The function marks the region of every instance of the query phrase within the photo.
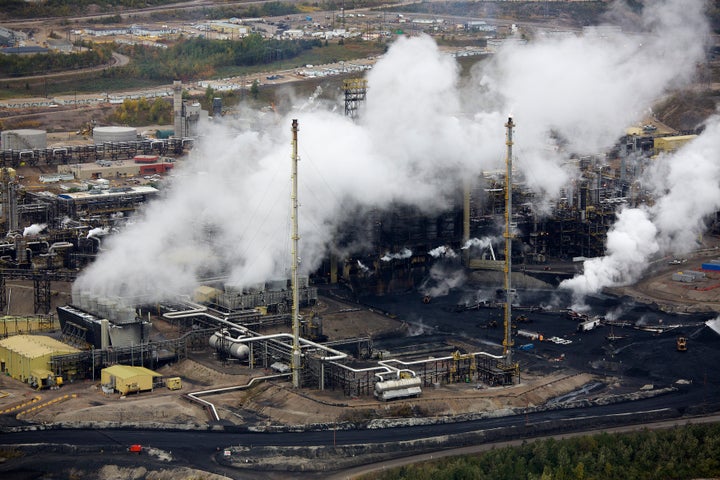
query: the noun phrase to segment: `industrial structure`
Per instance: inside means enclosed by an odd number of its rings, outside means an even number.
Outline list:
[[[146,391],[150,391],[157,386],[162,384],[162,375],[147,368],[141,367],[122,365],[113,365],[102,369],[101,374],[101,386],[107,393],[117,392],[122,395],[126,395],[130,393],[138,393]]]
[[[62,383],[62,375],[52,369],[52,358],[59,355],[79,352],[78,349],[47,336],[35,335],[15,335],[4,339],[0,340],[0,373],[4,374],[21,381],[26,382],[35,387],[42,388]]]
[[[512,271],[517,268],[556,282],[557,273],[549,277],[542,267],[550,257],[566,260],[604,255],[605,237],[620,204],[636,205],[650,198],[636,180],[655,153],[671,150],[692,138],[656,137],[646,132],[628,133],[608,155],[570,157],[580,174],[544,216],[533,208],[535,195],[512,168],[513,118],[506,123],[506,171],[486,172],[461,184],[446,210],[430,216],[409,205],[398,204],[386,209],[350,213],[334,239],[335,251],[345,251],[359,237],[367,241],[343,259],[331,254],[316,272],[301,277],[294,262],[289,278],[273,279],[254,285],[233,286],[222,279],[210,279],[198,288],[192,300],[180,299],[150,305],[141,298],[96,297],[88,292],[75,292],[70,304],[56,308],[63,341],[77,349],[55,352],[46,362],[53,377],[92,378],[104,368],[120,363],[150,368],[186,357],[189,352],[209,347],[217,358],[291,375],[294,388],[338,389],[347,395],[371,395],[382,401],[421,395],[424,387],[444,383],[473,381],[490,385],[508,385],[519,379],[519,368],[513,360]],[[2,219],[7,236],[0,248],[0,307],[5,306],[5,279],[21,278],[34,281],[36,313],[49,314],[51,281],[72,281],[76,272],[93,259],[120,212],[124,217],[158,194],[154,186],[109,188],[103,179],[141,173],[143,168],[172,168],[172,162],[159,161],[167,153],[181,153],[193,146],[192,131],[201,116],[182,101],[180,83],[175,83],[175,136],[167,139],[130,139],[137,133],[126,129],[98,129],[103,142],[88,147],[48,148],[42,145],[42,131],[7,136],[7,142],[25,142],[2,152]],[[504,307],[502,356],[482,351],[466,351],[446,345],[431,357],[421,354],[390,357],[374,349],[371,337],[361,337],[327,342],[320,315],[301,316],[300,308],[311,309],[318,301],[317,284],[345,284],[357,294],[382,294],[416,288],[422,284],[436,259],[432,251],[441,245],[457,251],[474,238],[498,239],[504,238],[504,250],[488,241],[484,249],[469,250],[455,261],[466,268],[503,271],[503,285],[496,304]],[[24,162],[30,165],[60,163],[58,174],[97,183],[91,191],[54,193],[23,190],[12,167]],[[298,122],[293,120],[292,257],[295,262],[298,253],[297,199],[297,162]],[[364,81],[345,82],[345,115],[356,118],[367,91]],[[151,341],[153,321],[165,321],[177,326],[178,338]],[[20,230],[38,223],[46,229],[31,235],[20,234]],[[289,327],[290,333],[265,333],[278,326]]]

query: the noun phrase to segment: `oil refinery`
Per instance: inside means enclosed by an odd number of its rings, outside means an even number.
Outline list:
[[[243,431],[301,428],[380,428],[411,419],[421,425],[492,417],[648,401],[638,419],[718,409],[707,393],[716,391],[718,327],[720,173],[715,165],[720,118],[715,114],[688,131],[677,131],[653,117],[652,104],[672,86],[691,84],[687,73],[706,57],[703,42],[694,34],[707,26],[679,7],[687,22],[663,22],[661,31],[624,34],[620,28],[511,43],[462,77],[456,62],[428,36],[400,37],[362,78],[346,78],[334,102],[319,101],[320,92],[280,113],[276,108],[213,116],[183,98],[183,83],[173,82],[173,135],[152,137],[129,127],[95,127],[92,145],[49,145],[42,130],[2,131],[0,308],[10,311],[13,290],[32,289],[34,318],[4,317],[0,334],[0,372],[36,390],[77,389],[86,399],[61,398],[67,413],[6,401],[7,424],[54,423],[85,428],[96,411],[109,426],[144,428],[145,414],[161,427]],[[252,446],[223,450],[223,462],[239,469]],[[162,408],[133,406],[134,399],[162,397]],[[43,168],[37,182],[18,172]],[[612,68],[626,81],[604,76]]]

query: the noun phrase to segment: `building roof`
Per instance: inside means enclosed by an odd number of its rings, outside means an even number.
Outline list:
[[[24,47],[11,47],[0,49],[0,52],[6,54],[25,54],[48,53],[49,49],[43,47],[33,46],[26,46]]]
[[[15,352],[27,358],[37,358],[49,355],[73,353],[79,352],[80,350],[50,337],[37,335],[16,335],[0,340],[0,347],[6,348],[7,350]]]
[[[141,375],[146,375],[154,377],[159,377],[163,375],[154,371],[143,367],[139,367],[123,365],[112,365],[114,366],[107,367],[102,370],[116,377],[124,379],[129,378],[135,377]]]

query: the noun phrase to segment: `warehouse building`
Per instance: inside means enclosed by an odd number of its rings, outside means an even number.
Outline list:
[[[0,372],[18,380],[31,383],[36,382],[41,386],[48,378],[52,379],[57,372],[51,372],[51,357],[64,354],[76,353],[80,350],[50,337],[35,335],[16,335],[0,340]]]
[[[101,382],[103,390],[108,393],[115,391],[123,395],[145,391],[152,391],[155,385],[161,385],[161,379],[162,375],[152,370],[142,367],[138,367],[123,365],[114,365],[101,370]]]

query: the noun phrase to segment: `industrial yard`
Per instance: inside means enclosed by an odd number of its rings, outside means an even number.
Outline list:
[[[58,430],[111,432],[99,452],[74,443],[78,457],[97,455],[85,470],[65,473],[109,479],[128,471],[100,471],[100,463],[128,467],[130,454],[147,452],[148,469],[201,467],[232,478],[241,470],[250,478],[280,478],[290,470],[315,475],[404,455],[415,448],[392,438],[419,439],[418,453],[462,444],[439,433],[442,426],[524,416],[527,436],[628,422],[690,416],[716,412],[720,369],[720,229],[716,141],[720,120],[712,115],[697,122],[664,123],[652,109],[672,85],[692,90],[702,84],[687,73],[712,56],[698,32],[708,33],[704,12],[680,6],[672,11],[685,19],[625,31],[619,26],[524,25],[503,21],[432,19],[401,13],[374,15],[372,29],[365,10],[342,14],[342,29],[333,15],[167,25],[156,31],[86,28],[76,34],[160,48],[150,37],[174,42],[179,32],[227,37],[261,29],[267,37],[383,40],[389,27],[400,32],[383,55],[361,60],[198,82],[182,82],[137,92],[47,99],[51,105],[1,106],[32,122],[68,109],[62,125],[81,118],[82,124],[64,130],[55,125],[2,130],[0,156],[1,224],[0,264],[0,428],[11,436]],[[74,111],[103,109],[139,95],[160,97],[172,106],[172,125],[98,125]],[[310,95],[284,93],[292,105],[224,107],[217,96],[208,111],[192,96],[224,90],[244,91],[254,79],[269,87],[309,79],[319,82]],[[187,431],[218,435],[217,439],[172,457],[172,434]],[[451,35],[482,35],[482,49],[438,46]],[[128,444],[123,436],[153,431],[168,432],[156,445]],[[34,469],[22,458],[0,462],[0,472]],[[592,73],[562,80],[552,73],[569,69]],[[457,59],[477,55],[478,63],[462,72]],[[380,442],[361,435],[385,428],[389,439]],[[627,82],[602,77],[610,64]],[[573,428],[562,423],[595,412]],[[679,52],[658,59],[654,51]],[[526,70],[541,58],[543,69]],[[331,86],[319,78],[338,75]],[[301,446],[322,451],[310,456]]]

